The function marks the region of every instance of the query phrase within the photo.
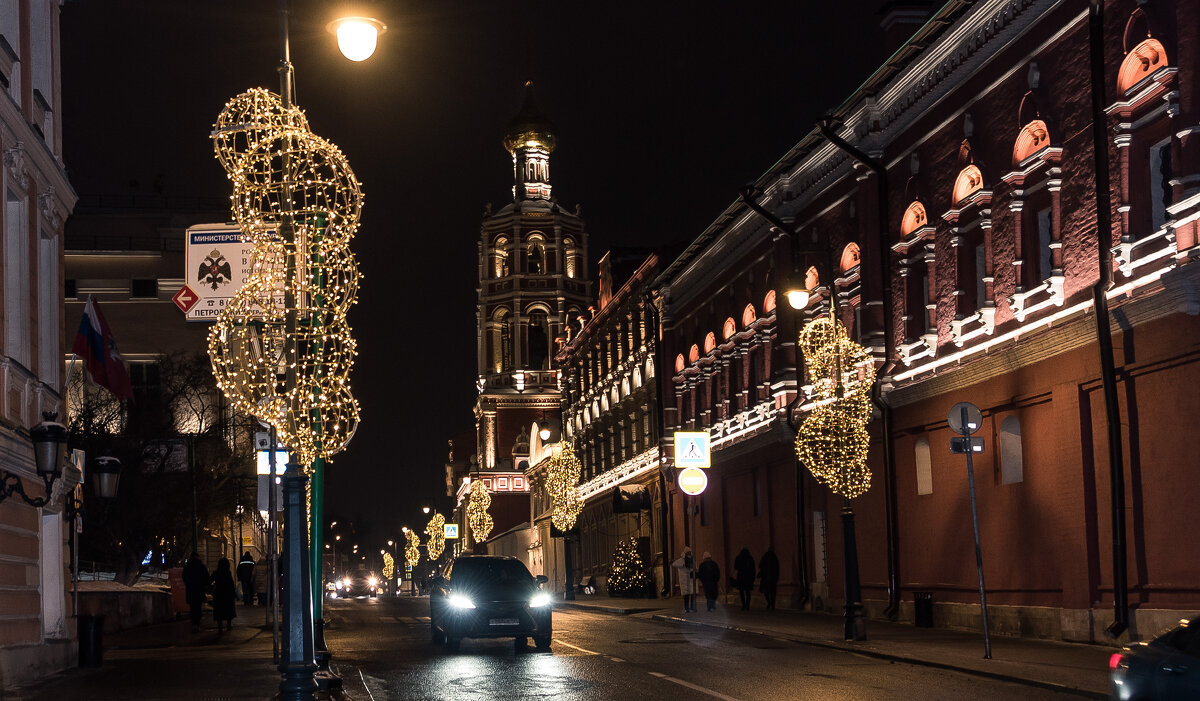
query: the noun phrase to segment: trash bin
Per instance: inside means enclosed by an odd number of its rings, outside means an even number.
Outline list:
[[[77,619],[77,636],[79,648],[78,658],[80,667],[88,667],[99,666],[102,662],[104,615],[80,615]]]
[[[933,627],[933,596],[932,592],[915,592],[914,611],[914,625],[917,627],[924,627],[929,628]]]

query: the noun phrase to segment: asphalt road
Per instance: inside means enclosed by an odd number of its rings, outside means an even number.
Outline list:
[[[884,699],[1020,699],[1077,698],[1041,689],[919,666],[889,662],[845,652],[757,635],[678,626],[641,617],[558,609],[554,614],[554,640],[549,652],[517,651],[511,640],[464,640],[457,654],[430,642],[427,598],[395,598],[343,600],[326,604],[326,640],[335,655],[331,668],[342,677],[346,692],[357,701],[448,699],[458,700],[531,699],[622,701],[633,699],[722,699],[729,700],[834,699],[850,701]]]

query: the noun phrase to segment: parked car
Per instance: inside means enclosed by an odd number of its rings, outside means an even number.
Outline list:
[[[379,578],[373,574],[365,571],[357,571],[350,574],[338,577],[334,582],[336,598],[351,598],[359,596],[374,597],[383,592],[383,585]]]
[[[541,585],[548,581],[544,575],[534,577],[519,559],[501,556],[464,555],[455,559],[433,582],[429,599],[432,641],[444,643],[452,650],[457,650],[463,638],[496,638],[513,637],[517,649],[523,649],[531,636],[539,649],[549,649],[552,633],[552,602],[550,594],[541,590]]]
[[[1185,619],[1150,641],[1135,643],[1110,656],[1110,697],[1117,701],[1185,700],[1200,699],[1200,617],[1189,620]]]

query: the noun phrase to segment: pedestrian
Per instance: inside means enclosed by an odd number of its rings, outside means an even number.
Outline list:
[[[743,547],[734,561],[734,568],[743,611],[750,611],[750,602],[756,574],[754,560],[748,548]]]
[[[255,589],[254,585],[255,577],[255,562],[249,551],[246,551],[239,562],[236,572],[241,588],[244,605],[252,605]]]
[[[197,552],[192,552],[183,569],[182,577],[185,585],[186,599],[188,603],[193,633],[199,632],[203,606],[206,596],[206,590],[210,579],[208,570],[200,558]]]
[[[707,602],[707,611],[715,610],[720,578],[720,567],[712,560],[710,552],[704,552],[702,561],[697,570],[697,576],[704,590]]]
[[[760,590],[766,600],[766,608],[770,610],[775,609],[776,591],[780,566],[779,561],[771,546],[769,546],[760,560],[759,564]]]
[[[677,579],[685,606],[684,612],[695,612],[695,598],[697,586],[696,577],[696,569],[692,550],[685,546],[681,557],[674,561],[672,565],[676,572]]]
[[[236,615],[236,592],[229,558],[222,557],[219,561],[216,571],[212,574],[214,619],[217,623],[218,632],[222,631],[224,624],[231,630],[232,620]]]

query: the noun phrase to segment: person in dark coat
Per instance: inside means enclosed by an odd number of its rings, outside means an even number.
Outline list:
[[[232,620],[236,615],[236,590],[232,574],[230,562],[227,558],[222,557],[219,561],[216,571],[212,574],[213,592],[213,602],[214,618],[217,623],[218,632],[222,631],[224,624],[231,630]]]
[[[697,572],[697,576],[704,590],[707,602],[707,610],[711,611],[715,610],[717,596],[720,577],[720,568],[711,558],[710,552],[704,552],[702,561]]]
[[[780,567],[778,558],[770,546],[759,561],[760,592],[765,596],[767,609],[775,609],[776,591]]]
[[[734,569],[743,611],[748,611],[750,607],[751,594],[753,589],[756,576],[755,564],[752,556],[747,548],[743,547],[734,561]]]
[[[246,551],[239,562],[237,569],[237,578],[242,587],[243,600],[245,605],[252,605],[255,591],[255,562],[250,553]]]
[[[186,597],[189,607],[193,633],[199,631],[206,590],[210,579],[208,570],[196,552],[192,552],[183,569],[182,575],[185,586]]]

